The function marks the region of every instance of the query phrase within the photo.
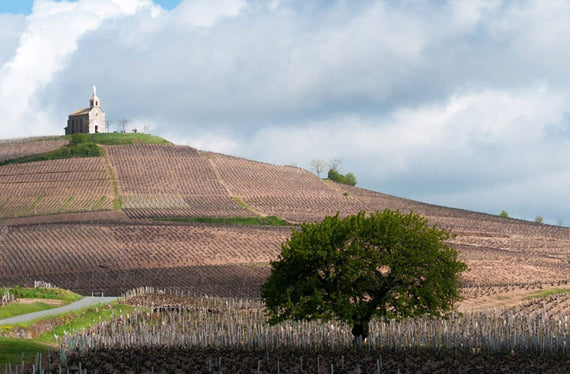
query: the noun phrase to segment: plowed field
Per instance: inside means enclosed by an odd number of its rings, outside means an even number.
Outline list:
[[[290,232],[289,228],[159,223],[149,219],[164,217],[232,217],[276,215],[293,223],[319,220],[328,215],[392,209],[417,212],[433,222],[452,229],[458,234],[452,242],[470,269],[463,277],[464,286],[490,290],[498,287],[565,286],[570,278],[570,229],[539,224],[417,202],[359,188],[326,182],[298,167],[273,165],[219,154],[202,152],[187,146],[138,144],[106,147],[106,157],[47,161],[0,167],[0,217],[4,223],[1,235],[0,285],[30,284],[35,280],[43,280],[84,293],[100,290],[112,295],[143,284],[188,290],[200,294],[234,295],[257,295],[257,289],[268,273],[268,262],[276,257]],[[113,199],[119,197],[122,202],[122,210],[98,215],[94,211],[113,210]],[[72,216],[70,212],[86,212]]]

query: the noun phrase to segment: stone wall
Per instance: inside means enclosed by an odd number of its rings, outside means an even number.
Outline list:
[[[89,133],[106,133],[105,122],[105,114],[101,108],[95,107],[89,111]]]

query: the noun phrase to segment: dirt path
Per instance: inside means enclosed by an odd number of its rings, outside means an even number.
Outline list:
[[[117,297],[84,297],[84,298],[76,302],[57,308],[25,314],[1,320],[0,321],[0,326],[5,325],[24,322],[39,318],[55,315],[75,310],[81,309],[88,306],[95,305],[101,303],[108,303],[117,299]]]

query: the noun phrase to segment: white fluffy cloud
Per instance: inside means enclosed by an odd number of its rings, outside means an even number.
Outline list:
[[[567,152],[570,135],[570,115],[567,103],[570,96],[570,5],[560,1],[426,1],[403,2],[381,1],[357,2],[217,0],[185,0],[171,11],[165,11],[148,0],[80,0],[73,2],[37,0],[29,17],[0,15],[3,28],[0,32],[0,116],[2,137],[60,133],[69,112],[87,104],[92,84],[96,84],[112,128],[117,131],[116,119],[131,118],[133,126],[148,128],[179,143],[277,163],[293,163],[307,168],[312,158],[342,158],[343,170],[354,172],[362,186],[403,196],[492,213],[504,209],[530,219],[539,213],[551,224],[560,218],[570,225],[570,210],[560,209],[568,179]]]
[[[48,0],[35,0],[32,14],[26,18],[26,26],[20,37],[18,46],[10,60],[4,63],[0,71],[0,100],[3,104],[0,108],[0,119],[10,126],[3,126],[4,136],[32,135],[36,132],[52,128],[53,120],[47,110],[38,106],[41,89],[50,83],[55,74],[66,68],[69,59],[77,47],[79,39],[86,33],[97,30],[104,20],[115,17],[132,14],[141,6],[150,6],[150,1],[133,0],[113,1],[83,0],[76,2],[56,2]]]
[[[218,0],[214,2],[206,0],[184,1],[172,12],[172,20],[177,23],[193,27],[204,27],[208,28],[213,26],[218,20],[228,17],[234,17],[238,15],[240,10],[247,4],[242,0]]]

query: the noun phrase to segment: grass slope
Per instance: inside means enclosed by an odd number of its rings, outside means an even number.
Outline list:
[[[63,302],[56,305],[38,300],[37,302],[29,303],[19,303],[17,302],[2,306],[0,306],[0,319],[8,318],[24,314],[50,309],[69,304],[82,298],[82,296],[67,290],[47,288],[21,288],[17,286],[13,288],[0,288],[0,294],[3,294],[6,289],[17,299],[40,299],[59,300]]]
[[[27,363],[34,362],[37,353],[45,354],[49,349],[53,352],[56,348],[45,343],[38,342],[28,339],[24,339],[4,337],[0,337],[0,368],[3,368],[10,363],[13,365],[21,365],[22,360]]]
[[[100,133],[96,134],[87,134],[86,137],[88,142],[104,145],[117,145],[140,144],[172,144],[172,143],[160,137],[154,135],[139,133]],[[66,136],[62,137],[67,140],[70,136]]]
[[[82,143],[84,144],[68,145],[53,151],[37,155],[27,156],[10,159],[0,162],[0,166],[11,164],[17,164],[42,161],[71,158],[88,157],[97,157],[101,156],[101,149],[96,144],[90,143]]]
[[[8,335],[13,330],[21,330],[36,331],[40,325],[47,326],[51,326],[46,330],[42,331],[38,336],[32,339],[18,338],[4,336],[0,336],[0,368],[4,368],[9,362],[13,365],[20,365],[22,360],[27,364],[33,363],[38,353],[41,353],[45,358],[47,350],[51,350],[52,355],[57,348],[55,336],[61,336],[66,332],[68,333],[90,327],[94,324],[117,318],[125,313],[131,313],[135,308],[131,306],[114,303],[109,304],[100,304],[75,311],[14,325],[0,326],[0,335]]]
[[[0,288],[0,293],[3,293],[6,289],[18,299],[27,298],[51,299],[60,300],[71,302],[79,300],[83,297],[82,296],[71,291],[55,288],[46,288],[42,287],[32,288],[21,288],[18,286],[11,288]]]
[[[136,133],[103,133],[99,134],[85,134],[85,142],[67,145],[55,150],[48,152],[34,155],[19,157],[2,161],[0,162],[0,166],[11,164],[16,164],[43,161],[59,159],[85,157],[98,157],[102,156],[102,149],[97,145],[114,145],[137,144],[173,144],[162,138],[154,135]],[[58,138],[50,138],[46,140],[61,139],[72,141],[72,135],[66,135]]]
[[[2,319],[9,318],[25,314],[56,308],[66,304],[52,304],[44,302],[38,301],[31,303],[20,303],[16,302],[0,307],[0,320]]]

